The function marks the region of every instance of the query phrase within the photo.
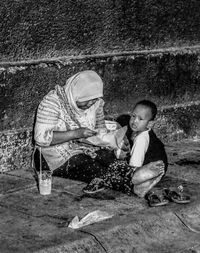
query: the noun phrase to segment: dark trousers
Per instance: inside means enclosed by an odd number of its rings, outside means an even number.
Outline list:
[[[107,170],[109,165],[115,161],[116,159],[114,152],[107,149],[102,149],[96,152],[97,156],[95,158],[91,158],[89,155],[83,154],[79,154],[72,157],[63,165],[61,166],[53,172],[53,175],[71,179],[76,180],[82,181],[88,183],[94,178],[96,177],[100,177],[105,174]]]

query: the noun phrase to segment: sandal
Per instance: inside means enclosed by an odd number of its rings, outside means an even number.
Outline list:
[[[104,182],[103,180],[98,178],[94,178],[87,186],[82,189],[83,192],[89,194],[93,194],[104,190],[105,188]]]
[[[169,201],[164,190],[162,189],[155,189],[155,190],[150,192],[145,195],[147,196],[145,196],[147,200],[150,207],[163,206],[169,203]]]
[[[185,204],[190,202],[191,200],[190,201],[190,196],[187,195],[183,193],[183,186],[180,186],[176,187],[167,189],[166,187],[165,192],[166,194],[168,199],[173,202],[180,204]]]

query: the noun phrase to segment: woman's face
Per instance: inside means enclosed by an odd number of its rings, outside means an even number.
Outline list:
[[[91,107],[95,102],[96,104],[96,101],[100,98],[96,98],[91,100],[80,102],[77,101],[76,103],[78,108],[83,109],[81,110],[86,110]]]

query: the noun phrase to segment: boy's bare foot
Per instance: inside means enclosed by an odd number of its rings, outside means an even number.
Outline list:
[[[164,174],[164,165],[163,161],[155,161],[157,162],[152,162],[143,166],[136,170],[134,174],[133,173],[132,182],[134,184],[140,184],[147,181],[159,176],[159,175]]]
[[[151,173],[156,173],[155,176],[159,175],[157,173],[161,174],[162,173],[165,171],[165,166],[163,162],[164,161],[159,160],[159,161],[149,163],[148,165],[147,163],[147,168],[149,165],[149,170],[153,172]]]

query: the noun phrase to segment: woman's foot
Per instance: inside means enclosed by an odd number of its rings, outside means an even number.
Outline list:
[[[83,192],[89,194],[93,194],[104,190],[105,189],[105,185],[103,180],[98,178],[94,178],[87,186],[82,189]]]

